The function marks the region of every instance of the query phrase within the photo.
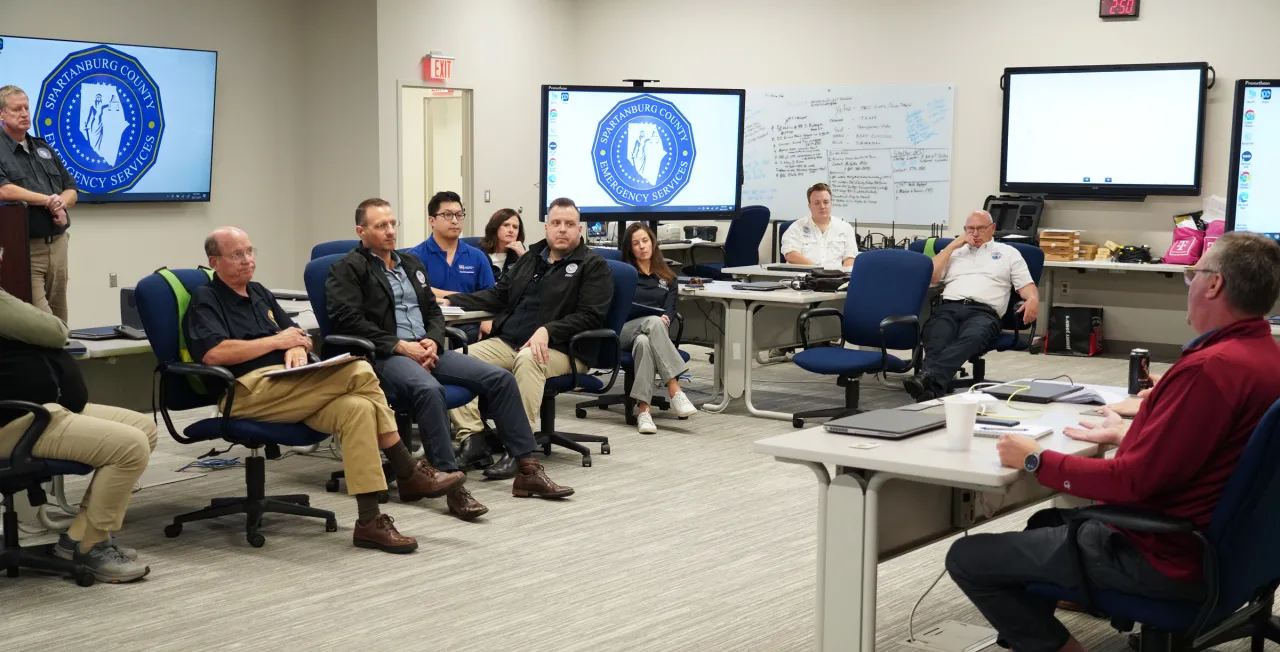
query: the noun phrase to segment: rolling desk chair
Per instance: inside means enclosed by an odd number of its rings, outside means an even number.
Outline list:
[[[324,519],[327,532],[337,532],[337,522],[333,512],[310,507],[309,495],[265,496],[265,460],[260,453],[265,447],[267,458],[279,459],[281,446],[309,447],[329,437],[304,425],[269,423],[231,417],[236,379],[227,368],[180,360],[181,326],[177,299],[168,282],[156,272],[138,282],[136,292],[139,313],[158,362],[159,388],[158,398],[161,416],[170,435],[180,443],[189,444],[220,440],[246,447],[251,452],[245,463],[246,497],[214,498],[206,508],[177,516],[163,531],[168,538],[180,536],[184,523],[245,513],[246,540],[255,548],[266,544],[260,530],[264,513],[281,513]],[[170,411],[215,406],[225,394],[226,400],[219,416],[202,419],[186,427],[180,435],[173,422]],[[210,282],[204,271],[192,269],[172,270],[190,294]],[[195,390],[198,383],[208,390],[203,393]]]
[[[1010,302],[1001,321],[1001,333],[988,352],[1023,351],[1030,351],[1036,332],[1036,322],[1026,326],[1017,312],[1023,301],[1014,288],[1011,294]],[[1044,253],[1041,248],[1023,243],[1011,242],[1007,244],[1015,248],[1022,256],[1034,284],[1039,285],[1044,266]],[[985,376],[985,360],[981,354],[969,359],[973,372],[970,378],[960,377],[951,382],[951,388],[965,387],[982,382],[989,382]],[[915,240],[909,244],[909,250],[924,254],[927,240]],[[938,253],[952,242],[953,238],[937,238],[934,250]],[[932,299],[940,298],[940,291]]]
[[[1118,631],[1131,631],[1136,623],[1142,625],[1139,648],[1143,652],[1194,652],[1237,639],[1251,638],[1251,651],[1261,652],[1265,641],[1280,643],[1280,620],[1272,615],[1275,592],[1280,581],[1280,519],[1280,400],[1269,409],[1252,434],[1222,494],[1206,531],[1197,531],[1193,523],[1159,513],[1102,504],[1064,512],[1069,524],[1068,544],[1081,589],[1068,589],[1048,584],[1029,584],[1027,592],[1046,599],[1072,601],[1089,611],[1105,614]],[[1081,523],[1090,519],[1129,531],[1195,537],[1204,549],[1204,580],[1208,597],[1201,603],[1154,599],[1107,590],[1090,590],[1087,578],[1078,573],[1084,563],[1076,536]]]
[[[799,317],[804,350],[794,355],[793,360],[798,367],[814,373],[836,376],[845,386],[845,403],[844,407],[793,413],[792,426],[801,429],[808,418],[836,418],[858,413],[860,378],[865,373],[906,372],[918,365],[921,354],[921,327],[920,314],[925,302],[933,270],[931,260],[912,251],[885,249],[862,252],[851,272],[843,314],[838,308],[821,307],[805,310]],[[806,321],[822,317],[838,317],[842,322],[842,340],[838,348],[828,347],[808,348]],[[888,353],[888,349],[913,351],[912,358],[906,361]],[[880,349],[875,351],[844,348],[845,343]]]
[[[314,260],[324,256],[336,254],[345,254],[361,245],[360,240],[335,240],[318,244],[312,247],[310,259]]]
[[[691,264],[683,269],[686,275],[723,280],[731,280],[720,271],[727,267],[751,266],[759,264],[759,247],[770,222],[770,209],[764,206],[747,206],[742,208],[738,216],[730,223],[723,247],[723,263],[698,263],[698,250],[719,249],[716,245],[694,245],[689,251]]]
[[[329,323],[325,285],[331,265],[347,254],[343,253],[325,256],[309,261],[304,270],[304,285],[321,334],[325,357],[331,357],[345,352],[364,357],[372,363],[376,348],[369,340],[354,336],[329,334]],[[452,409],[465,405],[475,398],[475,394],[463,387],[443,384],[447,408]],[[413,431],[413,420],[411,415],[392,404],[399,431],[405,435]],[[339,488],[339,481],[345,479],[345,472],[341,470],[332,472],[325,491],[336,492]],[[461,342],[464,355],[466,352],[466,335],[455,328],[447,328],[446,331],[451,340]],[[384,462],[383,469],[389,483],[394,482],[395,477],[388,463]],[[380,502],[385,502],[384,495],[379,495]]]
[[[593,247],[590,249],[607,260],[616,261],[622,261],[622,253],[619,249],[612,247]]]
[[[21,568],[72,576],[81,587],[94,585],[95,577],[85,566],[53,556],[50,544],[22,548],[19,541],[19,525],[14,498],[17,493],[26,491],[33,507],[43,506],[47,497],[41,485],[55,476],[68,475],[86,475],[94,472],[93,467],[78,462],[33,457],[32,449],[50,423],[51,415],[44,407],[30,402],[0,400],[0,410],[25,412],[35,416],[7,458],[0,457],[0,493],[3,497],[3,547],[0,551],[0,568],[4,568],[8,577],[18,577]]]
[[[479,250],[482,237],[464,237],[459,239],[461,242],[476,248]]]
[[[616,380],[620,367],[621,358],[620,333],[634,299],[638,277],[634,267],[623,262],[608,260],[614,283],[614,296],[604,320],[604,327],[583,332],[572,336],[569,343],[570,352],[578,351],[581,344],[589,339],[602,342],[597,367],[612,369],[607,384],[594,375],[577,372],[577,364],[571,365],[571,373],[546,379],[544,395],[540,407],[540,428],[535,437],[546,455],[550,455],[552,445],[564,447],[582,455],[582,466],[592,466],[590,450],[582,443],[600,443],[602,454],[611,454],[608,438],[604,436],[562,432],[555,430],[555,399],[561,393],[578,392],[602,395],[610,391]]]
[[[622,394],[613,394],[575,404],[575,418],[585,419],[587,415],[587,408],[594,407],[605,410],[614,405],[624,405],[624,422],[634,427],[638,423],[635,411],[635,401],[629,395],[635,382],[645,382],[635,377],[633,353],[625,349],[621,355],[621,369],[624,375],[624,385]],[[687,363],[691,358],[690,354],[680,348],[683,331],[683,317],[677,312],[676,319],[677,331],[673,341],[681,358]],[[649,402],[651,406],[665,411],[670,408],[670,402],[665,394],[655,393]],[[682,421],[689,417],[680,417]],[[653,383],[652,378],[647,381]]]
[[[774,251],[777,262],[781,263],[786,262],[784,254],[781,249],[781,245],[782,239],[786,232],[797,220],[791,220],[789,221],[775,223],[777,226],[776,238],[773,244]]]

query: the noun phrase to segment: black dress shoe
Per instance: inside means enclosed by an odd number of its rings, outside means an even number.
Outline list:
[[[470,435],[462,442],[457,455],[457,463],[460,469],[485,468],[493,465],[493,458],[485,440],[484,433]]]
[[[904,388],[912,398],[918,400],[921,395],[928,391],[931,385],[927,376],[915,375],[904,379],[903,383]]]
[[[484,477],[489,480],[504,480],[514,478],[518,470],[518,461],[508,454],[504,452],[500,460],[484,470]]]

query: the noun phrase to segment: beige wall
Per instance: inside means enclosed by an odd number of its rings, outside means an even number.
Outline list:
[[[489,0],[481,3],[440,0],[378,0],[378,108],[380,193],[394,203],[400,195],[398,184],[397,88],[400,81],[420,83],[420,59],[434,49],[456,57],[451,87],[473,89],[474,179],[475,206],[468,206],[468,212],[486,218],[499,208],[524,208],[527,229],[530,216],[536,215],[538,192],[539,85],[546,83],[573,83],[577,54],[573,44],[577,36],[572,28],[574,4],[567,0]],[[482,203],[484,190],[491,190],[491,203]],[[529,237],[540,238],[541,229],[534,226]]]

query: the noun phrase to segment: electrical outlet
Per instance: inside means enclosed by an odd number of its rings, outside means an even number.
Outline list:
[[[116,273],[109,273],[109,288],[118,288],[118,278]]]
[[[1061,282],[1061,295],[1066,297],[1069,293],[1069,286],[1070,286],[1069,282]]]
[[[484,193],[484,202],[486,203],[490,203],[491,201],[491,195],[489,190],[485,190]]]

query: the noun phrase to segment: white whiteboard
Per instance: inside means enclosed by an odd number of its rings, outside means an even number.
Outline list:
[[[808,214],[804,190],[815,183],[826,182],[833,188],[833,215],[858,224],[928,224],[949,222],[951,158],[954,94],[952,85],[918,85],[751,89],[747,91],[744,137],[744,179],[742,205],[768,205],[774,219],[795,219]]]

